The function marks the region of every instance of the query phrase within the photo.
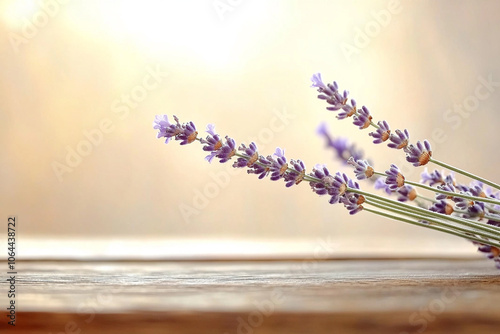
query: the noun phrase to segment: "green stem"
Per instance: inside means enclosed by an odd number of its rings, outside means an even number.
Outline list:
[[[500,185],[497,184],[493,182],[478,176],[463,170],[450,165],[440,161],[433,158],[429,158],[431,159],[429,161],[434,163],[440,166],[456,172],[458,173],[466,176],[479,181],[492,187],[498,189],[496,190],[500,190]]]
[[[434,187],[419,183],[411,181],[405,180],[405,184],[407,184],[425,189],[435,192],[447,195],[453,197],[458,197],[480,202],[485,202],[500,205],[500,201],[487,197],[481,197],[469,195],[461,193],[451,192],[439,189]]]
[[[495,243],[478,238],[465,234],[444,228],[440,226],[433,225],[429,225],[421,223],[420,222],[411,220],[384,212],[382,212],[368,208],[363,208],[364,211],[370,212],[387,218],[396,220],[411,224],[413,225],[420,226],[439,231],[460,237],[478,242],[482,244],[498,247],[500,246],[495,246]]]
[[[493,234],[480,231],[476,229],[473,230],[459,226],[454,225],[442,220],[435,218],[431,216],[424,216],[418,213],[413,213],[409,211],[404,211],[387,204],[386,203],[382,204],[376,201],[370,200],[366,200],[366,204],[367,203],[385,210],[388,210],[401,215],[410,217],[412,218],[426,220],[433,223],[467,233],[473,233],[477,235],[481,236],[485,238],[491,238],[497,242],[500,242],[500,237],[499,231],[491,233]],[[500,243],[498,244],[500,247]]]
[[[367,198],[374,198],[379,200],[383,202],[392,204],[396,207],[410,211],[418,213],[426,217],[432,217],[449,221],[483,231],[488,232],[495,234],[498,238],[500,232],[500,228],[489,225],[477,223],[477,222],[470,220],[451,216],[435,212],[425,209],[421,208],[401,202],[393,200],[374,194],[369,193],[358,189],[350,188],[345,191],[361,194]]]

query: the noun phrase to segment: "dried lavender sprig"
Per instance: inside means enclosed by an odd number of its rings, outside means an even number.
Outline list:
[[[355,124],[363,129],[371,125],[377,129],[377,132],[369,134],[377,138],[381,138],[380,128],[382,123],[374,124],[365,106],[362,107],[363,113],[357,112],[355,100],[350,99],[353,105],[349,105],[347,97],[349,92],[345,91],[343,95],[338,94],[338,86],[336,82],[325,85],[322,81],[320,73],[316,73],[311,79],[313,83],[311,87],[316,87],[321,94],[318,97],[325,100],[330,104],[334,104],[335,108],[329,107],[326,109],[335,111],[341,109],[350,111],[347,115],[337,116],[340,119],[351,116],[355,116]],[[500,190],[500,185],[481,177],[435,159],[431,158],[431,153],[430,144],[426,141],[422,142],[417,142],[416,146],[409,143],[409,134],[405,128],[404,133],[397,129],[395,134],[391,134],[387,137],[392,141],[388,146],[393,148],[402,149],[407,153],[407,160],[415,166],[421,166],[426,164],[432,162],[466,176],[484,183],[496,189]],[[376,139],[373,143],[380,143],[381,141]],[[365,122],[359,120],[360,116]],[[384,124],[387,125],[386,129],[389,130],[388,124]]]
[[[314,183],[321,184],[330,191],[334,191],[332,198],[331,203],[335,203],[342,202],[348,209],[351,214],[357,213],[363,209],[362,203],[365,201],[365,196],[377,198],[380,196],[371,194],[361,191],[358,184],[350,179],[345,174],[337,173],[334,178],[320,179],[313,174],[305,175],[303,164],[299,161],[292,161],[293,168],[285,168],[291,175],[284,174],[282,178],[286,181],[293,181],[292,185],[304,180]],[[176,140],[182,140],[181,145],[194,142],[196,140],[210,147],[204,150],[217,149],[211,153],[219,158],[221,162],[226,162],[235,156],[249,161],[255,154],[254,149],[245,147],[239,148],[248,154],[240,154],[236,152],[234,140],[226,136],[226,143],[223,145],[219,137],[214,133],[213,128],[208,130],[210,136],[205,140],[197,138],[196,128],[192,122],[180,124],[174,115],[177,125],[170,124],[166,117],[155,120],[154,127],[160,131],[158,137],[167,137],[166,143],[172,136]],[[483,226],[475,226],[473,221],[463,220],[461,221],[454,218],[454,221],[473,228],[476,235],[484,234],[484,232],[477,232],[477,229],[482,230],[488,230]],[[272,160],[260,159],[254,162],[251,166],[259,166],[264,168],[264,177],[269,171]],[[428,210],[424,216],[433,215]],[[445,220],[453,220],[451,216]],[[418,208],[410,206],[413,210]],[[382,197],[384,201],[390,201]],[[497,234],[496,229],[492,233]],[[403,205],[405,203],[395,202]],[[234,163],[240,165],[238,161]]]

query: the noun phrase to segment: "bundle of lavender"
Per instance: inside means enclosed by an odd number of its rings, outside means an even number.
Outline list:
[[[445,163],[432,157],[431,144],[426,140],[411,143],[408,130],[391,130],[386,120],[375,123],[368,108],[364,106],[358,109],[355,99],[349,99],[347,90],[340,93],[336,82],[324,84],[319,73],[312,76],[312,85],[319,93],[318,98],[325,101],[328,105],[326,109],[337,113],[337,119],[352,118],[354,124],[360,129],[374,128],[369,134],[373,139],[374,144],[388,143],[388,147],[401,150],[406,154],[406,160],[417,167],[431,163],[447,169],[447,173],[436,170],[429,173],[426,167],[420,182],[407,181],[398,167],[392,163],[387,171],[376,171],[368,161],[362,159],[362,155],[347,144],[345,140],[333,140],[324,127],[319,132],[326,137],[330,146],[354,168],[354,175],[357,180],[370,179],[375,180],[375,188],[383,188],[389,196],[382,196],[363,190],[357,182],[342,172],[331,173],[325,165],[317,165],[307,174],[305,164],[300,160],[287,160],[284,149],[277,148],[274,154],[266,156],[259,154],[255,143],[236,145],[235,140],[227,136],[223,138],[215,132],[215,125],[209,124],[206,129],[208,135],[204,138],[199,138],[194,122],[180,123],[177,117],[173,116],[175,123],[170,123],[166,114],[156,116],[153,128],[158,130],[158,138],[166,137],[166,144],[173,138],[180,141],[181,145],[190,144],[196,141],[203,145],[203,150],[209,153],[205,159],[210,162],[216,157],[222,164],[234,159],[232,166],[236,168],[247,168],[248,174],[256,174],[260,180],[268,175],[272,181],[283,180],[287,188],[307,181],[315,194],[328,196],[330,204],[341,203],[352,214],[367,212],[395,220],[454,235],[469,240],[500,268],[500,185]],[[467,176],[472,182],[468,185],[457,183],[453,173],[457,173]],[[424,189],[433,193],[433,198],[418,194],[417,189]],[[397,199],[391,199],[392,194],[397,195]],[[349,158],[345,153],[352,153]]]

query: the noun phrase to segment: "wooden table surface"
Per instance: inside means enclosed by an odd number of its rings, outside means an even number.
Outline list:
[[[19,261],[16,285],[16,327],[8,326],[4,311],[1,317],[0,332],[39,333],[244,333],[396,333],[500,333],[500,273],[489,260],[451,259],[407,259],[361,260],[234,261],[112,261],[108,262],[62,261]],[[6,296],[7,282],[2,279],[2,311],[8,304]]]

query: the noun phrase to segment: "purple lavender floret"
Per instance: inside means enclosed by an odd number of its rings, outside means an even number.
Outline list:
[[[465,215],[464,213],[464,218],[473,218],[477,217],[481,218],[484,217],[485,213],[485,206],[483,202],[477,202],[477,201],[473,203],[475,204],[470,205],[467,209],[467,213]]]
[[[385,194],[391,195],[393,192],[390,188],[386,183],[386,181],[385,183],[386,177],[380,176],[382,177],[377,178],[376,182],[375,180],[374,188],[378,190],[378,189],[382,189],[387,193]]]
[[[347,138],[341,137],[333,138],[330,134],[327,127],[326,123],[322,122],[317,130],[317,133],[325,138],[327,147],[331,148],[335,151],[337,158],[341,160],[344,164],[351,156],[356,160],[362,159],[364,155],[362,151],[357,149],[355,145],[348,142]]]
[[[409,201],[413,201],[417,196],[417,194],[416,189],[412,186],[408,185],[404,185],[404,186],[398,189],[397,191],[398,195],[397,200],[403,202]]]
[[[324,195],[328,194],[333,182],[334,177],[330,173],[326,166],[322,165],[316,165],[312,171],[309,175],[320,180],[322,182],[315,182],[311,181],[310,184],[311,187],[314,192],[319,195]]]
[[[274,156],[268,156],[267,159],[270,163],[270,169],[271,175],[270,179],[273,181],[276,181],[284,177],[288,167],[287,160],[284,154],[284,150],[278,147],[273,155]]]
[[[354,99],[351,99],[351,104],[346,103],[341,109],[343,110],[337,114],[336,118],[340,120],[350,117],[356,114],[357,109],[356,102]]]
[[[191,143],[195,140],[196,140],[198,132],[197,133],[196,128],[193,122],[188,122],[190,123],[183,124],[181,127],[181,132],[177,135],[176,140],[181,140],[180,146],[181,145],[185,145]]]
[[[293,185],[298,185],[303,179],[305,175],[305,167],[304,163],[300,160],[291,160],[290,164],[294,170],[290,170],[284,174],[284,178],[286,182],[286,187],[290,187]]]
[[[487,196],[484,190],[483,189],[483,183],[479,182],[474,182],[469,186],[469,190],[473,196],[480,197],[485,197]]]
[[[258,163],[254,163],[252,166],[251,165],[247,171],[248,174],[257,174],[259,179],[264,179],[262,178],[266,177],[270,170],[270,167],[271,163],[267,158],[263,156],[259,156]]]
[[[456,192],[456,188],[452,185],[454,184],[446,183],[445,184],[441,184],[436,187],[437,189],[450,192]],[[435,199],[438,200],[452,199],[455,197],[453,196],[452,196],[440,193],[436,193]]]
[[[387,122],[385,120],[383,121],[379,121],[377,124],[379,128],[375,131],[368,134],[374,138],[373,144],[379,144],[389,139],[391,131],[389,126]]]
[[[222,146],[223,144],[221,140],[219,135],[215,133],[215,126],[212,124],[208,124],[206,129],[206,132],[210,134],[205,138],[207,139],[200,139],[201,143],[205,144],[202,149],[205,151],[210,151],[210,152],[219,150]]]
[[[238,159],[234,162],[233,167],[237,168],[250,167],[257,161],[259,157],[256,144],[253,142],[251,142],[248,147],[244,144],[241,144],[238,150],[242,152],[247,157],[238,157]]]
[[[428,182],[429,186],[432,186],[436,184],[444,184],[445,182],[443,176],[443,174],[437,170],[435,170],[430,173],[428,171],[426,167],[423,172],[421,174],[421,180],[420,182],[424,184]]]
[[[224,138],[226,139],[226,143],[217,151],[217,153],[216,157],[220,159],[219,161],[220,163],[224,163],[231,159],[235,154],[236,152],[236,146],[235,141],[231,138],[227,136]]]
[[[500,268],[500,249],[497,248],[489,245],[485,245],[477,243],[478,242],[473,242],[477,247],[478,245],[478,251],[485,253],[487,258],[490,259],[494,260],[495,264],[495,265],[499,270]]]
[[[364,201],[364,197],[361,195],[352,193],[348,193],[340,199],[341,203],[343,203],[345,207],[349,212],[349,214],[353,215],[359,212],[363,209],[363,206],[361,205]]]
[[[394,131],[396,132],[390,135],[389,140],[392,142],[388,143],[388,147],[396,149],[405,149],[407,146],[409,142],[409,134],[408,130],[406,130],[402,131],[398,129]]]
[[[448,202],[444,200],[440,200],[440,201],[434,203],[429,209],[431,211],[443,214],[450,215],[452,212],[453,214],[453,206],[448,203]]]
[[[452,200],[455,204],[456,208],[460,210],[467,210],[475,204],[475,202],[469,199],[464,198],[460,197],[453,197]],[[471,196],[472,194],[469,192],[468,191],[464,192],[463,191],[460,193]]]
[[[386,183],[389,188],[393,191],[395,191],[399,188],[403,186],[405,178],[404,177],[400,172],[399,168],[395,165],[391,163],[390,169],[385,172],[387,176],[386,179]]]
[[[153,128],[159,130],[157,138],[166,137],[165,143],[168,143],[170,140],[181,132],[181,127],[176,116],[174,118],[177,124],[171,124],[168,119],[168,115],[156,115],[153,124]]]
[[[417,141],[416,145],[411,144],[407,147],[406,152],[406,160],[411,163],[416,167],[420,166],[425,165],[429,162],[432,155],[431,144],[426,140],[422,141],[424,142]]]
[[[320,73],[316,73],[311,77],[311,81],[314,83],[310,86],[313,87],[315,87],[324,91],[327,91],[328,89],[326,85],[322,82],[321,74]],[[329,92],[330,94],[333,92]]]
[[[362,108],[358,110],[358,112],[354,115],[354,119],[353,123],[360,129],[364,129],[370,126],[372,118],[369,111],[367,107],[363,106]]]
[[[374,171],[373,167],[371,167],[369,162],[366,160],[356,160],[352,157],[350,157],[346,162],[355,168],[354,172],[357,179],[360,180],[364,179],[369,178],[374,175]]]
[[[351,181],[348,176],[344,173],[337,172],[334,177],[332,183],[331,191],[328,193],[332,196],[328,203],[332,204],[339,203],[341,198],[345,193],[347,189],[349,181]]]
[[[326,110],[336,111],[342,109],[347,104],[348,98],[348,91],[344,91],[341,95],[338,91],[338,86],[336,82],[333,82],[333,84],[324,84],[321,78],[321,73],[317,73],[312,76],[311,80],[313,83],[311,87],[315,87],[319,93],[318,98],[324,100],[330,105]],[[354,107],[350,106],[351,110]]]

